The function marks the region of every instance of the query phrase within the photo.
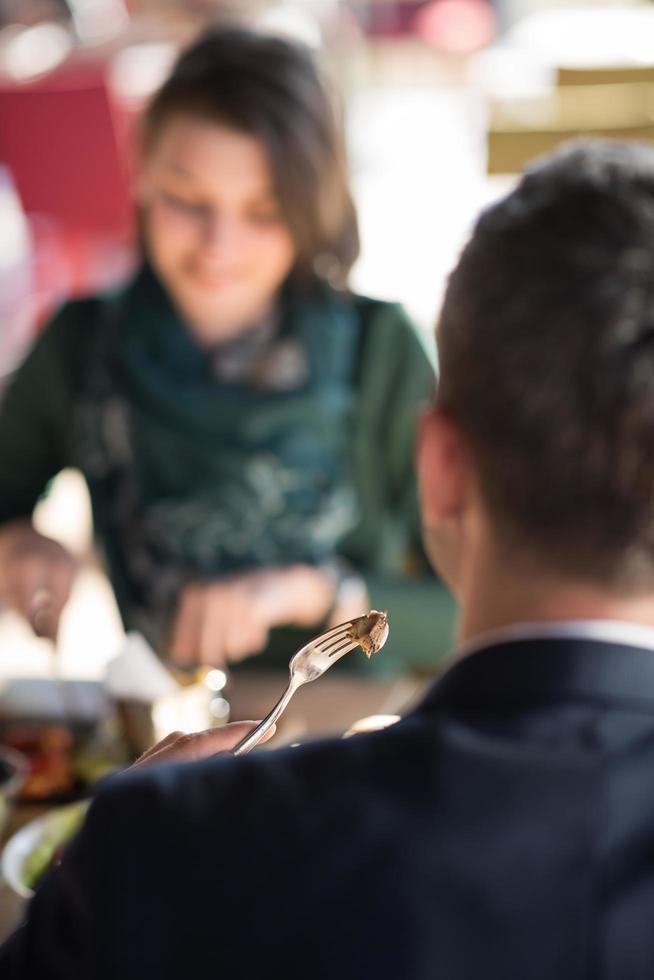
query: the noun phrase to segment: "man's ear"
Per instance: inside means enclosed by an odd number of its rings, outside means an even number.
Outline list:
[[[422,522],[425,529],[438,528],[460,518],[468,500],[471,474],[469,456],[464,438],[458,427],[438,409],[430,409],[421,417],[417,451],[417,465],[420,487]]]

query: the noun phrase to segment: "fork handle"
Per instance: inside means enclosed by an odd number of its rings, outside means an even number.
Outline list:
[[[256,746],[259,742],[276,722],[283,712],[297,689],[300,685],[291,679],[281,698],[269,713],[255,728],[255,729],[242,739],[232,751],[232,755],[238,755],[246,753]]]

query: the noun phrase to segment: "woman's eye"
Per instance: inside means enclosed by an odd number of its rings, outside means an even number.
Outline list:
[[[165,204],[183,213],[200,216],[204,215],[207,209],[204,205],[193,202],[169,193],[162,193],[161,197]]]

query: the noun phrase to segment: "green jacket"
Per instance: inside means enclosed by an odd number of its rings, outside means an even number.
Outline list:
[[[126,628],[141,628],[161,650],[165,645],[161,636],[161,613],[148,608],[150,597],[140,590],[126,553],[156,510],[161,497],[193,500],[214,477],[203,475],[196,461],[186,467],[174,457],[168,474],[149,472],[161,464],[148,462],[151,448],[162,442],[160,460],[177,455],[204,425],[202,407],[194,417],[192,401],[204,383],[220,398],[221,389],[204,375],[206,359],[183,328],[176,326],[160,287],[130,285],[119,294],[69,302],[42,333],[8,387],[0,410],[0,523],[29,515],[53,476],[67,465],[79,467],[89,483],[97,541],[107,560],[108,571]],[[426,670],[450,647],[454,609],[450,595],[429,571],[421,546],[413,462],[416,413],[433,392],[433,369],[413,326],[399,306],[358,296],[330,298],[325,304],[336,303],[351,365],[341,374],[352,399],[332,425],[326,408],[322,452],[348,456],[348,467],[337,479],[350,484],[357,503],[357,518],[339,542],[338,553],[365,578],[374,608],[388,609],[392,634],[384,654],[373,661],[379,674],[391,674],[408,667]],[[126,531],[116,526],[115,501],[128,491],[93,455],[107,421],[98,421],[97,435],[85,424],[99,399],[90,383],[100,363],[127,399],[127,411],[136,421],[143,416],[149,423],[129,475],[133,492],[132,523]],[[247,662],[249,666],[284,664],[305,635],[296,629],[276,630],[266,653]],[[221,430],[198,434],[200,453],[217,455],[230,434]],[[311,404],[305,399],[288,408],[288,418],[299,430],[310,425]],[[182,402],[183,424],[192,428],[177,435],[176,450],[163,445],[177,424],[176,411]],[[322,332],[322,311],[314,307],[295,316]],[[173,381],[167,384],[150,366],[158,357],[167,358]],[[166,550],[156,556],[150,578],[166,581]],[[130,346],[138,352],[132,366],[134,377],[130,383],[122,352]],[[345,442],[340,449],[328,431],[342,424]],[[320,395],[326,404],[344,404],[343,392]],[[220,573],[220,567],[210,570],[195,562],[196,577]],[[175,581],[171,578],[173,592],[164,603],[169,614],[174,605]],[[180,394],[166,390],[178,380],[186,386]],[[273,412],[288,404],[286,398],[276,396]],[[320,401],[315,439],[320,442]],[[342,664],[356,667],[355,658],[345,658]],[[140,378],[149,373],[150,389]]]

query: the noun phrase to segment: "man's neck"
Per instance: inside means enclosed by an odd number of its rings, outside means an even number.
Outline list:
[[[650,627],[654,626],[654,594],[622,594],[594,584],[557,578],[531,568],[506,565],[479,561],[464,579],[461,597],[461,613],[458,632],[459,643],[471,643],[484,634],[518,624],[562,622],[584,620],[613,620],[634,623]]]

